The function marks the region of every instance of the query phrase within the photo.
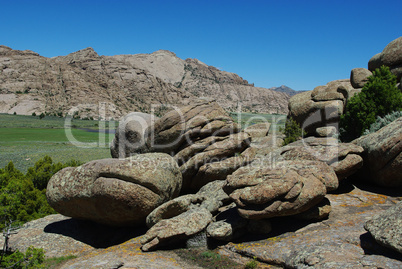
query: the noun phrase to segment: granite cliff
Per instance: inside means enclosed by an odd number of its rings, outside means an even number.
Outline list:
[[[151,112],[151,105],[173,104],[177,105],[190,104],[196,99],[202,97],[216,100],[224,109],[234,111],[241,104],[242,110],[263,113],[273,113],[286,114],[289,95],[264,88],[255,87],[236,74],[222,71],[212,66],[207,65],[196,59],[181,60],[172,52],[161,50],[148,54],[105,56],[99,56],[91,47],[63,56],[47,58],[29,50],[19,51],[0,45],[0,113],[19,114],[27,115],[44,113],[60,115],[74,114],[82,118],[117,118],[131,111]]]

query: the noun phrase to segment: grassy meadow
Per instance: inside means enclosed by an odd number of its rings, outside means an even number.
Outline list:
[[[87,162],[95,159],[110,158],[109,144],[115,134],[109,134],[98,130],[109,129],[114,130],[116,123],[74,119],[65,126],[65,119],[56,117],[46,117],[42,119],[38,117],[14,115],[0,114],[0,167],[4,167],[12,160],[17,169],[25,173],[27,168],[33,166],[35,162],[47,155],[51,157],[54,162],[60,162],[64,163],[73,159],[82,162]]]

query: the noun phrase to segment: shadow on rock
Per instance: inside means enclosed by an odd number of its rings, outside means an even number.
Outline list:
[[[360,236],[360,244],[366,255],[378,255],[388,257],[388,258],[397,260],[402,261],[402,257],[401,257],[400,253],[397,252],[393,250],[380,245],[374,239],[370,234],[368,231]]]
[[[376,185],[373,183],[365,181],[359,180],[353,183],[353,184],[360,189],[368,192],[380,194],[392,197],[400,197],[402,194],[401,188],[395,187],[384,187]]]
[[[49,224],[44,228],[44,232],[58,234],[70,237],[76,240],[89,245],[95,248],[105,248],[123,243],[128,240],[139,236],[145,234],[147,228],[118,227],[114,227],[103,225],[88,221],[73,219],[68,219]]]

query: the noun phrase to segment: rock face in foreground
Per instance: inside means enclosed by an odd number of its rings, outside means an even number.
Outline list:
[[[369,180],[375,183],[383,186],[396,187],[402,186],[402,117],[393,122],[374,133],[363,136],[352,142],[364,148],[364,152],[363,156],[364,160],[364,165],[360,172],[359,177],[364,180]]]
[[[387,210],[375,216],[365,224],[365,228],[374,238],[378,243],[402,253],[402,200],[394,206]]]
[[[229,243],[220,250],[220,255],[228,255],[233,258],[237,257],[234,253],[249,257],[256,257],[260,262],[285,268],[329,268],[333,269],[356,268],[401,268],[402,264],[400,254],[378,245],[364,229],[364,222],[393,205],[398,198],[391,197],[361,190],[352,186],[351,190],[338,194],[326,194],[332,206],[332,211],[328,219],[318,222],[305,224],[301,221],[292,218],[282,219],[276,219],[272,222],[272,226],[283,231],[275,236],[264,239],[249,240],[239,243]]]
[[[270,234],[254,237],[243,228],[247,235],[239,241],[231,243],[225,243],[215,250],[223,257],[227,257],[232,260],[242,261],[243,265],[235,268],[242,268],[250,260],[246,257],[256,257],[262,268],[334,268],[338,269],[351,268],[402,268],[402,262],[399,253],[378,244],[365,230],[363,226],[368,220],[394,206],[398,199],[393,195],[389,196],[361,190],[352,186],[344,191],[337,194],[326,194],[332,206],[332,211],[328,218],[320,222],[305,222],[288,217],[271,220],[275,235]],[[148,252],[141,252],[142,229],[105,227],[88,222],[73,219],[59,215],[51,215],[44,218],[27,223],[17,233],[12,235],[9,242],[12,249],[18,249],[23,252],[30,246],[44,248],[46,257],[57,257],[71,255],[78,257],[68,261],[60,268],[181,268],[200,269],[193,260],[180,258],[171,250]],[[218,227],[221,235],[230,233],[230,226],[223,224]],[[2,246],[4,238],[0,237],[0,244]],[[265,229],[270,230],[266,222]],[[226,215],[221,218],[229,219]]]
[[[79,219],[91,220],[99,223],[116,226],[126,226],[143,225],[148,214],[156,207],[178,195],[182,184],[182,177],[176,162],[168,154],[158,153],[138,155],[129,159],[107,159],[92,161],[76,168],[65,168],[54,175],[49,181],[46,194],[49,204],[58,212],[64,215]]]
[[[239,169],[227,178],[227,182],[224,189],[234,201],[238,208],[239,214],[243,217],[249,219],[263,219],[284,216],[295,215],[307,210],[320,202],[324,197],[327,191],[326,184],[332,185],[338,182],[336,175],[332,169],[323,162],[315,161],[285,161],[276,163],[271,167],[261,164],[257,165],[253,163]]]

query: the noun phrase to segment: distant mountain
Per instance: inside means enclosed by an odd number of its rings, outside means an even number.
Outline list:
[[[91,47],[63,56],[47,58],[28,50],[23,51],[15,50],[5,46],[0,46],[0,113],[14,113],[26,115],[45,113],[64,115],[68,112],[82,118],[92,117],[96,119],[100,114],[104,114],[105,118],[117,118],[129,112],[134,111],[150,112],[152,105],[173,104],[189,104],[199,98],[215,100],[228,111],[235,111],[239,106],[244,111],[287,114],[289,95],[268,89],[255,87],[236,74],[218,70],[217,68],[205,64],[196,59],[181,59],[171,52],[163,50],[148,54],[105,56],[99,56]]]
[[[303,92],[305,91],[296,91],[284,85],[283,85],[279,87],[275,87],[269,88],[271,90],[284,93],[288,94],[290,97],[299,93]]]

